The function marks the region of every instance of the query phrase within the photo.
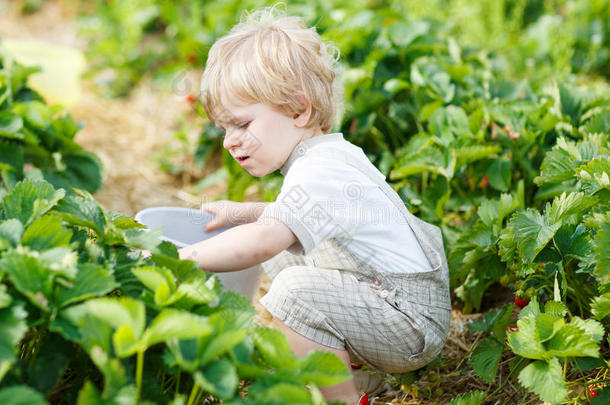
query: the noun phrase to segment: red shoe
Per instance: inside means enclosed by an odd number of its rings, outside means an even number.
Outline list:
[[[369,401],[368,395],[365,393],[364,393],[359,400],[357,404],[358,405],[373,405],[374,401],[375,398]]]

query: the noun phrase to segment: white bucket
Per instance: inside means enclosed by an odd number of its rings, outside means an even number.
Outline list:
[[[176,247],[181,248],[212,237],[230,228],[224,227],[211,232],[204,232],[203,228],[214,216],[209,213],[198,210],[179,207],[154,207],[142,210],[136,214],[135,220],[151,229],[161,228],[162,232],[161,239],[173,243]],[[259,264],[249,268],[232,272],[216,273],[224,288],[238,292],[253,301],[257,290],[261,268]]]

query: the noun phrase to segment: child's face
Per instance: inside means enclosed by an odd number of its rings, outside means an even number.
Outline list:
[[[298,118],[291,118],[263,104],[257,104],[237,105],[225,104],[223,111],[216,120],[215,125],[226,133],[222,144],[240,164],[251,174],[256,177],[261,177],[282,167],[295,147],[299,142],[312,136],[312,131],[302,128],[299,124]]]

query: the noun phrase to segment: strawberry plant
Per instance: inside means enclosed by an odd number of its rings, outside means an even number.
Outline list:
[[[7,58],[0,60],[0,172],[2,180],[0,184],[0,197],[26,176],[45,179],[55,186],[70,190],[74,187],[94,192],[101,187],[101,163],[96,155],[85,150],[74,141],[74,136],[81,127],[69,115],[62,113],[60,108],[46,105],[40,95],[26,85],[27,78],[39,69],[23,66]]]
[[[96,156],[85,151],[72,140],[78,128],[68,116],[62,116],[25,85],[25,78],[34,70],[4,61],[0,73],[0,175],[0,404],[86,404],[147,403],[198,404],[210,396],[234,404],[325,403],[317,387],[338,384],[351,376],[341,359],[329,353],[314,352],[300,359],[291,352],[286,339],[280,332],[254,325],[254,309],[244,296],[222,290],[217,277],[199,269],[194,262],[179,260],[176,248],[167,242],[160,243],[158,231],[142,232],[140,223],[118,213],[105,211],[89,193],[99,187],[100,169]],[[141,248],[153,252],[152,258],[142,258]],[[86,186],[74,189],[65,185]]]

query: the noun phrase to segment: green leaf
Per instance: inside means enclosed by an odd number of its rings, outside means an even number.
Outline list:
[[[490,185],[497,190],[506,192],[510,189],[511,185],[511,173],[512,175],[511,160],[504,158],[498,158],[500,159],[495,159],[488,169],[486,173],[488,177]]]
[[[0,404],[7,405],[48,405],[43,396],[43,395],[29,387],[24,385],[16,385],[0,390]]]
[[[124,215],[120,213],[112,211],[107,211],[106,215],[108,222],[120,229],[126,230],[127,229],[144,229],[147,227],[139,223],[130,217]]]
[[[582,193],[578,192],[579,193],[563,193],[554,199],[550,208],[547,207],[548,219],[550,224],[555,224],[561,221],[565,221],[570,217],[576,215],[583,215],[588,209],[596,204],[598,200],[596,197],[590,196],[586,196]]]
[[[161,242],[160,237],[162,233],[161,229],[156,229],[147,231],[143,231],[136,229],[131,229],[124,231],[125,237],[128,245],[132,247],[153,251]]]
[[[147,348],[148,347],[166,340],[175,338],[180,339],[190,339],[208,335],[212,332],[212,328],[207,318],[195,315],[189,312],[173,309],[165,309],[153,320],[151,324],[144,333],[143,340]]]
[[[143,302],[129,298],[121,297],[123,298],[103,298],[91,299],[85,302],[86,308],[89,313],[107,323],[115,329],[125,326],[132,331],[134,337],[138,338],[142,335],[145,325],[145,306]]]
[[[491,385],[495,380],[499,363],[503,350],[503,345],[496,339],[492,337],[489,337],[478,344],[471,356],[471,362],[474,372],[486,382]]]
[[[597,262],[594,273],[595,277],[602,286],[610,284],[610,223],[606,222],[602,226],[598,231],[594,239],[595,249],[595,258]]]
[[[7,292],[7,286],[4,284],[0,284],[0,309],[7,308],[12,302],[12,298]]]
[[[20,242],[22,237],[23,231],[23,226],[21,222],[17,219],[12,219],[6,220],[0,223],[0,238],[4,239],[10,242],[13,247],[17,246]]]
[[[55,190],[49,183],[42,181],[35,181],[26,180],[19,182],[4,198],[3,203],[6,219],[16,218],[27,227],[31,222],[51,209],[66,195],[64,189]]]
[[[54,212],[59,215],[64,221],[72,225],[87,227],[95,232],[100,239],[104,236],[105,220],[103,211],[99,204],[95,201],[91,195],[85,191],[75,190],[78,195],[74,196],[68,196],[59,203]]]
[[[552,238],[561,225],[561,223],[549,223],[549,219],[529,207],[526,211],[522,211],[512,216],[508,224],[510,228],[514,229],[514,240],[522,258],[526,262],[532,262],[538,254]]]
[[[585,164],[580,166],[576,169],[577,177],[581,182],[583,191],[590,195],[594,194],[603,189],[610,190],[610,158],[599,157],[593,159]]]
[[[193,374],[199,366],[200,362],[199,353],[199,344],[202,339],[184,339],[180,340],[176,339],[171,339],[166,342],[169,349],[173,356],[176,363],[183,369]]]
[[[61,333],[65,338],[77,343],[92,354],[95,347],[107,354],[112,353],[112,326],[89,313],[85,304],[81,304],[68,307],[60,312],[58,317],[51,322],[51,330]]]
[[[14,103],[14,110],[25,119],[26,123],[38,129],[45,129],[53,119],[53,113],[50,107],[39,101],[31,101],[33,102],[21,103]]]
[[[66,287],[60,286],[57,298],[58,305],[63,307],[83,300],[104,295],[110,292],[119,286],[114,279],[111,272],[107,269],[101,266],[90,263],[83,263],[78,265],[78,270],[74,283]]]
[[[599,345],[593,337],[580,327],[573,321],[569,324],[565,325],[559,329],[545,345],[549,353],[549,356],[558,357],[599,357]]]
[[[227,359],[221,359],[207,366],[203,372],[199,371],[195,372],[194,377],[195,382],[205,391],[222,399],[230,399],[233,397],[239,381],[235,366]]]
[[[0,111],[0,137],[18,138],[17,134],[23,127],[23,122],[22,118],[18,115],[6,110],[4,111]]]
[[[78,394],[77,405],[106,405],[106,401],[103,400],[98,390],[92,382],[86,381]]]
[[[531,315],[518,320],[517,325],[519,330],[516,332],[512,332],[508,333],[508,344],[514,353],[520,356],[532,359],[545,359],[548,357],[545,348],[537,338],[536,317]]]
[[[244,340],[249,333],[250,332],[246,329],[240,330],[230,330],[210,337],[200,357],[201,364],[206,364],[215,358],[222,355],[230,350]]]
[[[464,165],[466,165],[482,159],[489,158],[496,156],[501,150],[500,146],[496,145],[472,145],[470,146],[463,146],[456,150],[457,155],[457,159],[456,166],[458,168]]]
[[[483,401],[487,396],[485,392],[477,390],[478,391],[472,391],[458,396],[452,399],[449,405],[481,405]]]
[[[595,318],[602,321],[605,317],[610,316],[610,292],[601,295],[597,297],[593,298],[591,305],[591,311]]]
[[[564,317],[567,313],[567,309],[566,305],[562,302],[554,301],[547,301],[544,306],[544,312],[548,314],[552,314],[557,319],[563,319]]]
[[[266,403],[289,404],[294,405],[311,404],[311,396],[307,390],[299,386],[287,383],[278,383],[256,396],[256,400],[261,403]]]
[[[547,152],[541,166],[541,175],[535,178],[533,182],[539,186],[550,183],[559,183],[573,178],[575,174],[575,158],[568,150],[564,149],[559,146],[555,146],[551,151]]]
[[[55,247],[57,248],[52,248],[39,253],[39,260],[41,264],[47,267],[57,275],[65,277],[66,279],[73,280],[77,272],[78,252],[68,247]]]
[[[299,379],[304,385],[313,383],[317,386],[330,386],[338,384],[351,378],[351,373],[346,367],[344,362],[333,353],[322,351],[311,351],[303,358],[299,359],[300,367]]]
[[[29,246],[31,249],[41,251],[57,247],[69,245],[73,233],[62,226],[62,222],[59,218],[48,215],[45,215],[32,222],[31,225],[27,227],[23,235],[21,243],[24,245]]]
[[[0,141],[0,174],[6,185],[9,189],[13,188],[19,180],[23,179],[24,159],[22,145],[6,143]]]
[[[467,136],[471,134],[468,118],[465,112],[461,108],[453,106],[449,106],[445,108],[440,108],[435,111],[430,118],[430,127],[432,133],[442,140],[443,144],[447,146],[452,143],[455,139],[463,136]]]
[[[255,329],[254,338],[255,346],[261,354],[262,358],[271,366],[279,370],[297,371],[299,366],[298,360],[292,352],[285,336],[278,330],[260,327]]]
[[[515,305],[511,303],[506,305],[499,309],[486,312],[483,319],[476,319],[468,324],[468,328],[474,331],[483,331],[488,332],[492,330],[498,341],[503,341],[506,333],[506,329],[511,320],[511,316]]]
[[[552,405],[562,402],[567,397],[567,389],[565,381],[562,374],[562,369],[557,358],[553,358],[548,362],[536,361],[530,364],[521,371],[518,378],[520,382],[526,389],[539,395],[541,399],[548,402]]]
[[[61,161],[66,169],[59,171],[43,171],[44,178],[56,187],[64,188],[68,190],[72,188],[81,189],[93,193],[99,190],[102,184],[102,164],[98,157],[94,153],[82,150],[76,150],[61,156]]]
[[[602,324],[593,319],[584,319],[577,317],[573,317],[570,324],[578,327],[581,329],[596,342],[600,343],[603,338],[604,334],[604,329]]]
[[[75,345],[65,340],[58,334],[49,334],[39,341],[38,353],[33,362],[28,368],[28,381],[29,385],[45,395],[49,395],[58,384],[70,361],[74,356],[76,350]]]
[[[164,285],[168,286],[170,292],[174,292],[176,288],[176,282],[175,277],[170,270],[162,267],[143,266],[141,267],[135,267],[131,269],[132,273],[148,288],[154,292],[158,289],[159,286]]]
[[[219,301],[219,306],[226,309],[241,312],[245,312],[254,315],[256,311],[249,299],[243,295],[231,290],[226,290],[221,293]]]
[[[559,229],[554,237],[555,245],[564,259],[574,258],[581,262],[593,249],[593,245],[590,234],[585,227],[581,225],[577,226],[569,225],[564,225]]]
[[[104,377],[104,389],[103,396],[106,398],[110,398],[116,395],[127,384],[127,380],[124,368],[119,359],[109,357],[107,353],[100,346],[93,346],[89,352],[91,359],[100,371]]]
[[[26,321],[27,314],[22,305],[15,305],[9,308],[4,308],[0,309],[0,325],[3,325],[0,329],[0,382],[5,374],[10,368],[13,362],[17,360],[18,348],[18,344],[24,336],[28,329]]]
[[[35,305],[43,310],[48,311],[53,292],[53,281],[54,275],[50,269],[34,256],[32,256],[28,253],[21,253],[17,251],[12,251],[4,254],[0,262],[0,267],[5,270],[16,289],[24,295]]]

